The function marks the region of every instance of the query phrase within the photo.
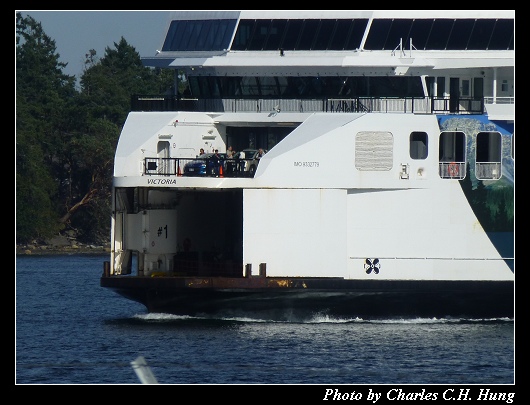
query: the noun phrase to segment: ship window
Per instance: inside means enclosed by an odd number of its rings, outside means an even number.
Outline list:
[[[241,20],[239,23],[238,28],[231,47],[232,50],[246,50],[250,42],[251,36],[253,32],[255,21],[253,20]]]
[[[303,28],[304,20],[290,20],[287,26],[286,33],[281,48],[288,50],[292,50],[297,49],[298,39],[299,35]]]
[[[356,21],[344,20],[338,20],[330,42],[329,49],[334,50],[341,50],[345,49],[346,44],[348,40],[350,32],[350,29]]]
[[[383,50],[388,36],[388,33],[392,25],[392,19],[377,19],[372,22],[369,33],[364,46],[364,49],[373,50]]]
[[[430,34],[426,49],[437,50],[445,50],[447,46],[449,36],[453,27],[454,23],[454,19],[438,19],[434,21],[433,28]]]
[[[236,20],[220,20],[215,22],[218,30],[216,35],[213,39],[213,44],[211,50],[224,50],[229,49],[230,42],[233,36],[236,24]]]
[[[428,140],[427,133],[423,132],[412,132],[410,136],[410,157],[417,160],[422,159],[426,159],[428,155]]]
[[[469,50],[483,50],[488,49],[489,42],[494,29],[495,24],[495,20],[491,19],[478,19],[475,23],[473,30],[471,34],[467,48]]]
[[[473,97],[476,99],[482,99],[484,96],[484,79],[481,77],[475,77],[477,78],[473,78]]]
[[[273,96],[279,97],[280,95],[278,91],[278,84],[277,79],[276,81],[274,77],[261,77],[263,78],[258,78],[258,80],[260,88],[260,92],[262,97]]]
[[[448,39],[447,48],[445,49],[452,50],[462,50],[467,49],[468,44],[475,20],[471,19],[456,19]]]
[[[514,35],[515,31],[514,24],[514,19],[500,19],[496,21],[495,27],[493,32],[487,49],[492,50],[514,50]]]
[[[384,48],[384,49],[388,50],[392,50],[397,48],[401,42],[404,49],[410,49],[410,44],[408,39],[412,23],[412,19],[396,19],[392,22]]]
[[[259,96],[259,85],[257,81],[256,77],[243,77],[241,81],[241,96],[255,96],[253,97]]]
[[[315,41],[312,47],[313,50],[324,50],[328,49],[328,46],[331,38],[334,32],[336,24],[336,20],[321,20],[320,28],[316,36]]]
[[[202,24],[188,24],[187,31],[184,35],[188,40],[184,50],[188,51],[199,50],[199,48],[197,48],[197,42],[200,36],[203,26]]]
[[[437,86],[437,92],[436,96],[439,97],[444,97],[445,93],[445,77],[438,77],[436,78]]]
[[[287,20],[272,20],[271,26],[270,26],[268,38],[263,48],[265,50],[276,50],[280,49],[280,44],[284,34],[286,25],[287,25]]]
[[[426,46],[432,27],[433,23],[433,19],[417,19],[413,21],[409,36],[406,42],[407,48],[411,38],[414,47],[419,50],[425,50]]]
[[[210,84],[208,80],[209,78],[207,77],[202,80],[198,81],[199,88],[200,90],[200,94],[206,97],[212,97],[212,94],[210,88]]]
[[[305,20],[305,21],[298,45],[295,49],[302,50],[308,50],[312,49],[313,41],[314,43],[315,38],[318,34],[320,24],[320,20],[309,19]]]
[[[346,44],[344,49],[351,50],[360,49],[362,40],[368,23],[368,19],[358,19],[352,21],[352,27],[351,27],[348,35]]]
[[[367,50],[394,50],[402,39],[403,48],[408,49],[411,41],[415,49],[422,50],[434,49],[507,50],[514,50],[514,19],[373,19],[364,47]],[[232,50],[273,50],[281,48],[285,50],[302,49],[332,50],[359,49],[369,19],[288,20],[284,19],[268,20],[240,20],[232,46]],[[238,20],[232,19],[219,19],[217,20],[175,20],[171,22],[162,49],[164,51],[218,51],[228,49]]]
[[[260,50],[264,49],[264,46],[269,34],[270,28],[271,20],[257,20],[255,25],[254,34],[252,37],[249,48],[255,50]]]
[[[290,50],[332,50],[359,49],[367,24],[369,19],[294,19],[290,20],[284,19],[263,20],[259,19],[253,20],[240,20],[235,37],[231,47],[232,50],[275,50],[279,49]],[[176,27],[170,27],[172,39],[181,37],[174,34]]]
[[[170,25],[162,49],[164,51],[216,51],[228,49],[237,20],[233,19],[220,19],[218,20],[173,20]]]
[[[213,21],[205,21],[203,24],[198,27],[197,27],[196,31],[194,35],[196,39],[196,40],[195,44],[191,42],[190,41],[189,48],[192,49],[204,49],[206,41],[207,41],[209,32]]]
[[[220,98],[221,94],[219,86],[219,82],[217,77],[208,77],[207,79],[208,85],[208,89],[211,96],[211,97],[216,98]]]
[[[365,131],[356,134],[355,143],[355,166],[358,171],[388,171],[392,169],[393,165],[393,135],[389,132]]]
[[[466,143],[465,133],[452,130],[447,132],[441,132],[439,140],[439,174],[441,178],[453,178],[462,179],[465,177],[466,169],[465,153]]]
[[[191,93],[194,97],[203,98],[224,98],[243,97],[253,98],[257,96],[268,97],[281,95],[285,98],[298,98],[307,99],[325,97],[331,98],[358,97],[423,97],[423,89],[420,77],[360,77],[356,76],[346,77],[267,77],[226,77],[190,76],[188,80]]]
[[[501,175],[502,137],[500,133],[496,132],[478,132],[476,139],[476,153],[475,174],[478,179],[485,179],[489,180],[494,179],[499,179]]]
[[[467,97],[469,97],[470,93],[470,80],[467,79],[463,79],[462,82],[462,93],[461,91],[462,96]]]

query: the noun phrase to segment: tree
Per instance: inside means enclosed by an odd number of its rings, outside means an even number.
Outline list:
[[[41,25],[29,16],[24,18],[17,12],[16,88],[16,243],[26,243],[34,239],[45,239],[65,230],[75,230],[77,238],[86,242],[108,240],[110,233],[110,196],[115,149],[121,129],[129,111],[132,94],[162,94],[174,84],[171,73],[142,66],[139,53],[122,38],[113,49],[107,47],[101,60],[92,48],[86,55],[85,69],[80,81],[80,91],[76,90],[74,76],[63,75],[62,70],[67,64],[60,63],[55,44],[43,31]]]
[[[87,55],[86,68],[80,81],[82,94],[90,115],[95,118],[103,118],[122,126],[131,107],[131,97],[135,94],[160,94],[173,86],[173,77],[170,71],[143,67],[139,53],[122,37],[118,43],[114,43],[115,49],[106,47],[104,56],[98,60],[95,51],[91,50]]]
[[[90,50],[86,55],[85,69],[80,81],[81,87],[77,108],[78,127],[84,129],[81,136],[74,137],[69,145],[69,150],[63,153],[68,160],[64,166],[73,169],[63,173],[63,178],[68,178],[69,196],[68,209],[62,221],[71,221],[72,226],[82,229],[86,239],[93,239],[99,234],[108,237],[110,232],[110,194],[115,150],[121,129],[130,110],[132,94],[159,94],[161,88],[172,85],[171,75],[161,75],[160,72],[142,65],[140,56],[132,46],[122,37],[118,43],[114,43],[115,48],[106,47],[104,56],[100,59],[94,50]]]
[[[50,165],[56,158],[55,149],[63,131],[68,126],[68,111],[71,99],[75,94],[74,76],[63,75],[62,70],[66,65],[60,62],[54,41],[43,32],[41,24],[29,16],[24,18],[17,12],[16,19],[16,178],[16,242],[26,242],[32,239],[50,237],[60,229],[57,201],[57,181]]]

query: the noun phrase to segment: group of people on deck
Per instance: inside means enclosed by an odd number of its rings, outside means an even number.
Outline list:
[[[226,153],[227,159],[236,158],[237,158],[238,153],[234,150],[232,146],[229,146]],[[265,153],[263,149],[259,147],[258,152],[257,156],[256,154],[256,159],[260,159]],[[206,153],[205,152],[204,148],[200,148],[200,152],[199,155],[203,155]],[[215,149],[214,153],[218,155],[218,149]]]
[[[244,173],[246,168],[247,161],[254,159],[259,160],[265,153],[263,148],[258,148],[258,153],[254,156],[245,156],[245,151],[236,152],[230,144],[226,151],[226,157],[222,157],[219,153],[218,149],[213,150],[214,155],[208,160],[213,162],[216,168],[216,173],[219,168],[221,164],[225,166],[225,171],[226,175],[230,176],[237,172]],[[205,154],[204,148],[200,148],[199,157]]]
[[[228,159],[233,158],[237,158],[238,153],[235,150],[234,151],[232,146],[228,146],[226,154]],[[265,153],[262,147],[258,149],[258,154],[256,155],[256,159],[260,159]]]

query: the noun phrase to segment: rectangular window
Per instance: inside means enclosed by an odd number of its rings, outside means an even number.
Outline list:
[[[469,97],[470,93],[470,80],[462,80],[462,96],[465,97]]]
[[[437,82],[437,92],[436,96],[439,97],[444,97],[445,91],[445,77],[438,77],[436,78]]]
[[[466,172],[466,163],[465,159],[466,149],[466,142],[465,133],[458,131],[451,131],[447,132],[441,132],[439,140],[439,174],[441,178],[460,179],[464,179]]]
[[[428,140],[427,133],[423,132],[412,132],[410,136],[410,158],[417,160],[423,160],[427,158],[428,152],[428,146],[427,142]]]
[[[502,137],[500,133],[496,132],[479,132],[476,137],[476,152],[475,174],[478,179],[499,179],[501,175]]]

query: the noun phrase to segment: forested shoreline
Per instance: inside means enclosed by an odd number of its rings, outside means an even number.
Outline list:
[[[41,246],[40,250],[53,249],[53,238],[61,237],[73,240],[70,246],[106,246],[110,238],[110,196],[115,150],[120,132],[131,106],[131,97],[136,94],[174,94],[174,71],[144,67],[137,51],[122,37],[106,48],[103,56],[99,57],[93,49],[86,50],[83,72],[80,78],[64,74],[65,63],[61,62],[54,40],[43,31],[41,24],[30,16],[16,13],[16,197],[16,243],[21,249],[25,246]]]

